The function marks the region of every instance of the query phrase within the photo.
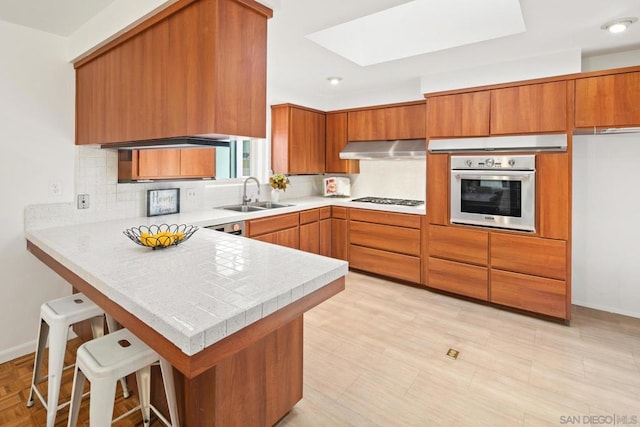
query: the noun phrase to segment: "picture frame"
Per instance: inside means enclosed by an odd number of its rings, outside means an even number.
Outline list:
[[[147,216],[149,217],[163,215],[174,214],[180,212],[180,188],[173,188],[171,189],[163,189],[147,190]]]

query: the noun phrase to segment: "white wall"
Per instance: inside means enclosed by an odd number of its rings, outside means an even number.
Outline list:
[[[69,286],[47,267],[26,251],[23,230],[23,211],[26,204],[70,201],[73,194],[74,164],[74,76],[72,66],[66,62],[67,39],[0,21],[0,50],[2,57],[0,64],[0,146],[2,193],[0,220],[2,235],[0,242],[0,326],[0,363],[33,350],[32,343],[36,336],[40,304],[44,301],[70,292]],[[63,193],[57,197],[50,194],[50,185],[58,183]]]
[[[421,87],[422,93],[436,92],[471,87],[533,79],[581,72],[581,55],[579,49],[569,51],[563,51],[541,56],[523,58],[513,61],[484,65],[476,67],[471,65],[467,68],[438,74],[424,75],[421,80]]]
[[[638,160],[640,156],[640,134],[598,136],[575,136],[573,145],[573,304],[640,317],[640,261],[639,255],[640,229],[638,222],[640,210],[640,191],[634,185],[638,180]]]

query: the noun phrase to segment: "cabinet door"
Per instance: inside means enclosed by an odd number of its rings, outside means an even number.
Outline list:
[[[490,120],[490,91],[485,91],[439,96],[428,98],[427,105],[427,130],[430,138],[447,137],[478,136],[488,136]]]
[[[492,268],[563,280],[567,278],[567,254],[565,241],[497,233],[492,233],[490,254]]]
[[[181,149],[150,149],[148,150],[137,150],[137,172],[136,177],[143,179],[166,178],[173,178],[180,177],[180,163]]]
[[[193,149],[182,149],[180,154],[181,174],[182,177],[215,177],[215,148],[195,148]]]
[[[426,102],[418,105],[401,106],[386,108],[384,110],[385,123],[384,130],[385,132],[384,139],[390,140],[403,139],[422,139],[426,137],[426,112],[425,108]]]
[[[627,73],[576,79],[575,94],[575,127],[608,126],[640,126],[640,72]]]
[[[282,246],[289,247],[295,249],[300,249],[300,237],[298,227],[279,231],[275,233],[275,239],[274,243]]]
[[[325,256],[332,256],[332,219],[323,219],[319,221],[319,254]]]
[[[348,112],[348,141],[385,140],[426,138],[426,124],[425,103],[416,105],[392,106],[391,107],[375,108]]]
[[[332,218],[331,221],[331,257],[347,261],[348,261],[348,221],[344,219]]]
[[[319,254],[320,252],[320,234],[319,223],[317,221],[304,224],[300,224],[300,249],[303,251]]]
[[[323,173],[325,168],[325,117],[324,113],[287,104],[272,105],[272,169],[278,173],[301,174]]]
[[[384,109],[370,109],[366,110],[352,111],[348,112],[348,118],[347,122],[348,126],[348,141],[359,141],[382,140],[386,139],[385,124],[385,118]]]
[[[291,133],[289,141],[289,150],[290,156],[289,173],[295,174],[318,173],[324,172],[325,162],[325,121],[324,114],[295,108],[291,108]]]
[[[483,300],[488,300],[488,268],[429,257],[428,260],[428,279],[427,286],[438,289]]]
[[[562,280],[557,280],[510,272],[495,270],[491,270],[491,301],[496,303],[544,314],[565,319],[569,318],[566,283]]]
[[[282,230],[270,233],[263,234],[259,236],[253,237],[256,240],[279,245],[296,249],[299,249],[299,234],[298,227]]]
[[[450,185],[449,162],[449,154],[427,154],[427,195],[426,206],[428,206],[427,212],[429,223],[434,224],[447,225],[449,222],[449,189]]]
[[[326,115],[326,141],[325,164],[325,172],[330,173],[347,173],[345,174],[359,173],[359,161],[355,160],[341,160],[338,155],[347,143],[347,113],[331,113]]]
[[[505,134],[547,132],[559,132],[567,130],[567,81],[554,82],[497,89],[491,91],[491,123],[490,130],[491,134]]]
[[[538,191],[539,217],[539,228],[541,237],[564,240],[569,240],[571,226],[570,211],[572,201],[570,188],[571,162],[569,153],[546,153],[537,155],[537,180],[536,187],[544,191]]]

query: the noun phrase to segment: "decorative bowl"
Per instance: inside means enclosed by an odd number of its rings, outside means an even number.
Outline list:
[[[182,224],[162,224],[160,225],[151,225],[147,226],[143,225],[124,230],[123,233],[134,242],[142,246],[149,247],[155,250],[177,245],[186,241],[198,230],[197,226]]]

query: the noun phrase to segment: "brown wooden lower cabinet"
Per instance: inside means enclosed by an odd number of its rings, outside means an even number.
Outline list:
[[[488,261],[488,250],[489,234],[487,231],[470,229],[458,227],[451,227],[435,225],[429,225],[428,238],[429,255],[440,258],[480,265],[487,265]]]
[[[347,208],[335,206],[331,206],[331,257],[343,260],[348,261],[348,220],[347,222],[348,212]]]
[[[565,241],[507,234],[493,233],[491,237],[491,246],[490,255],[492,268],[563,280],[567,278],[567,253]]]
[[[300,225],[300,239],[299,246],[300,250],[317,254],[319,254],[320,250],[320,234],[319,221],[309,223]]]
[[[349,260],[350,266],[356,269],[391,277],[416,283],[420,283],[421,278],[420,267],[420,257],[412,256],[390,252],[382,250],[353,245],[349,245]]]
[[[321,219],[319,222],[319,254],[325,256],[332,256],[332,220],[329,218],[325,219]]]
[[[566,300],[567,296],[566,281],[558,280],[517,273],[498,270],[491,270],[491,302],[560,318],[567,319],[568,317]]]
[[[420,257],[421,252],[421,238],[419,229],[399,227],[387,225],[356,221],[351,220],[349,227],[349,240],[351,244],[391,251]]]
[[[428,281],[427,286],[438,289],[483,300],[488,300],[488,268],[430,257],[428,259]]]
[[[291,213],[247,221],[246,226],[246,232],[247,236],[261,241],[272,243],[296,249],[300,249],[299,217],[299,213]]]

